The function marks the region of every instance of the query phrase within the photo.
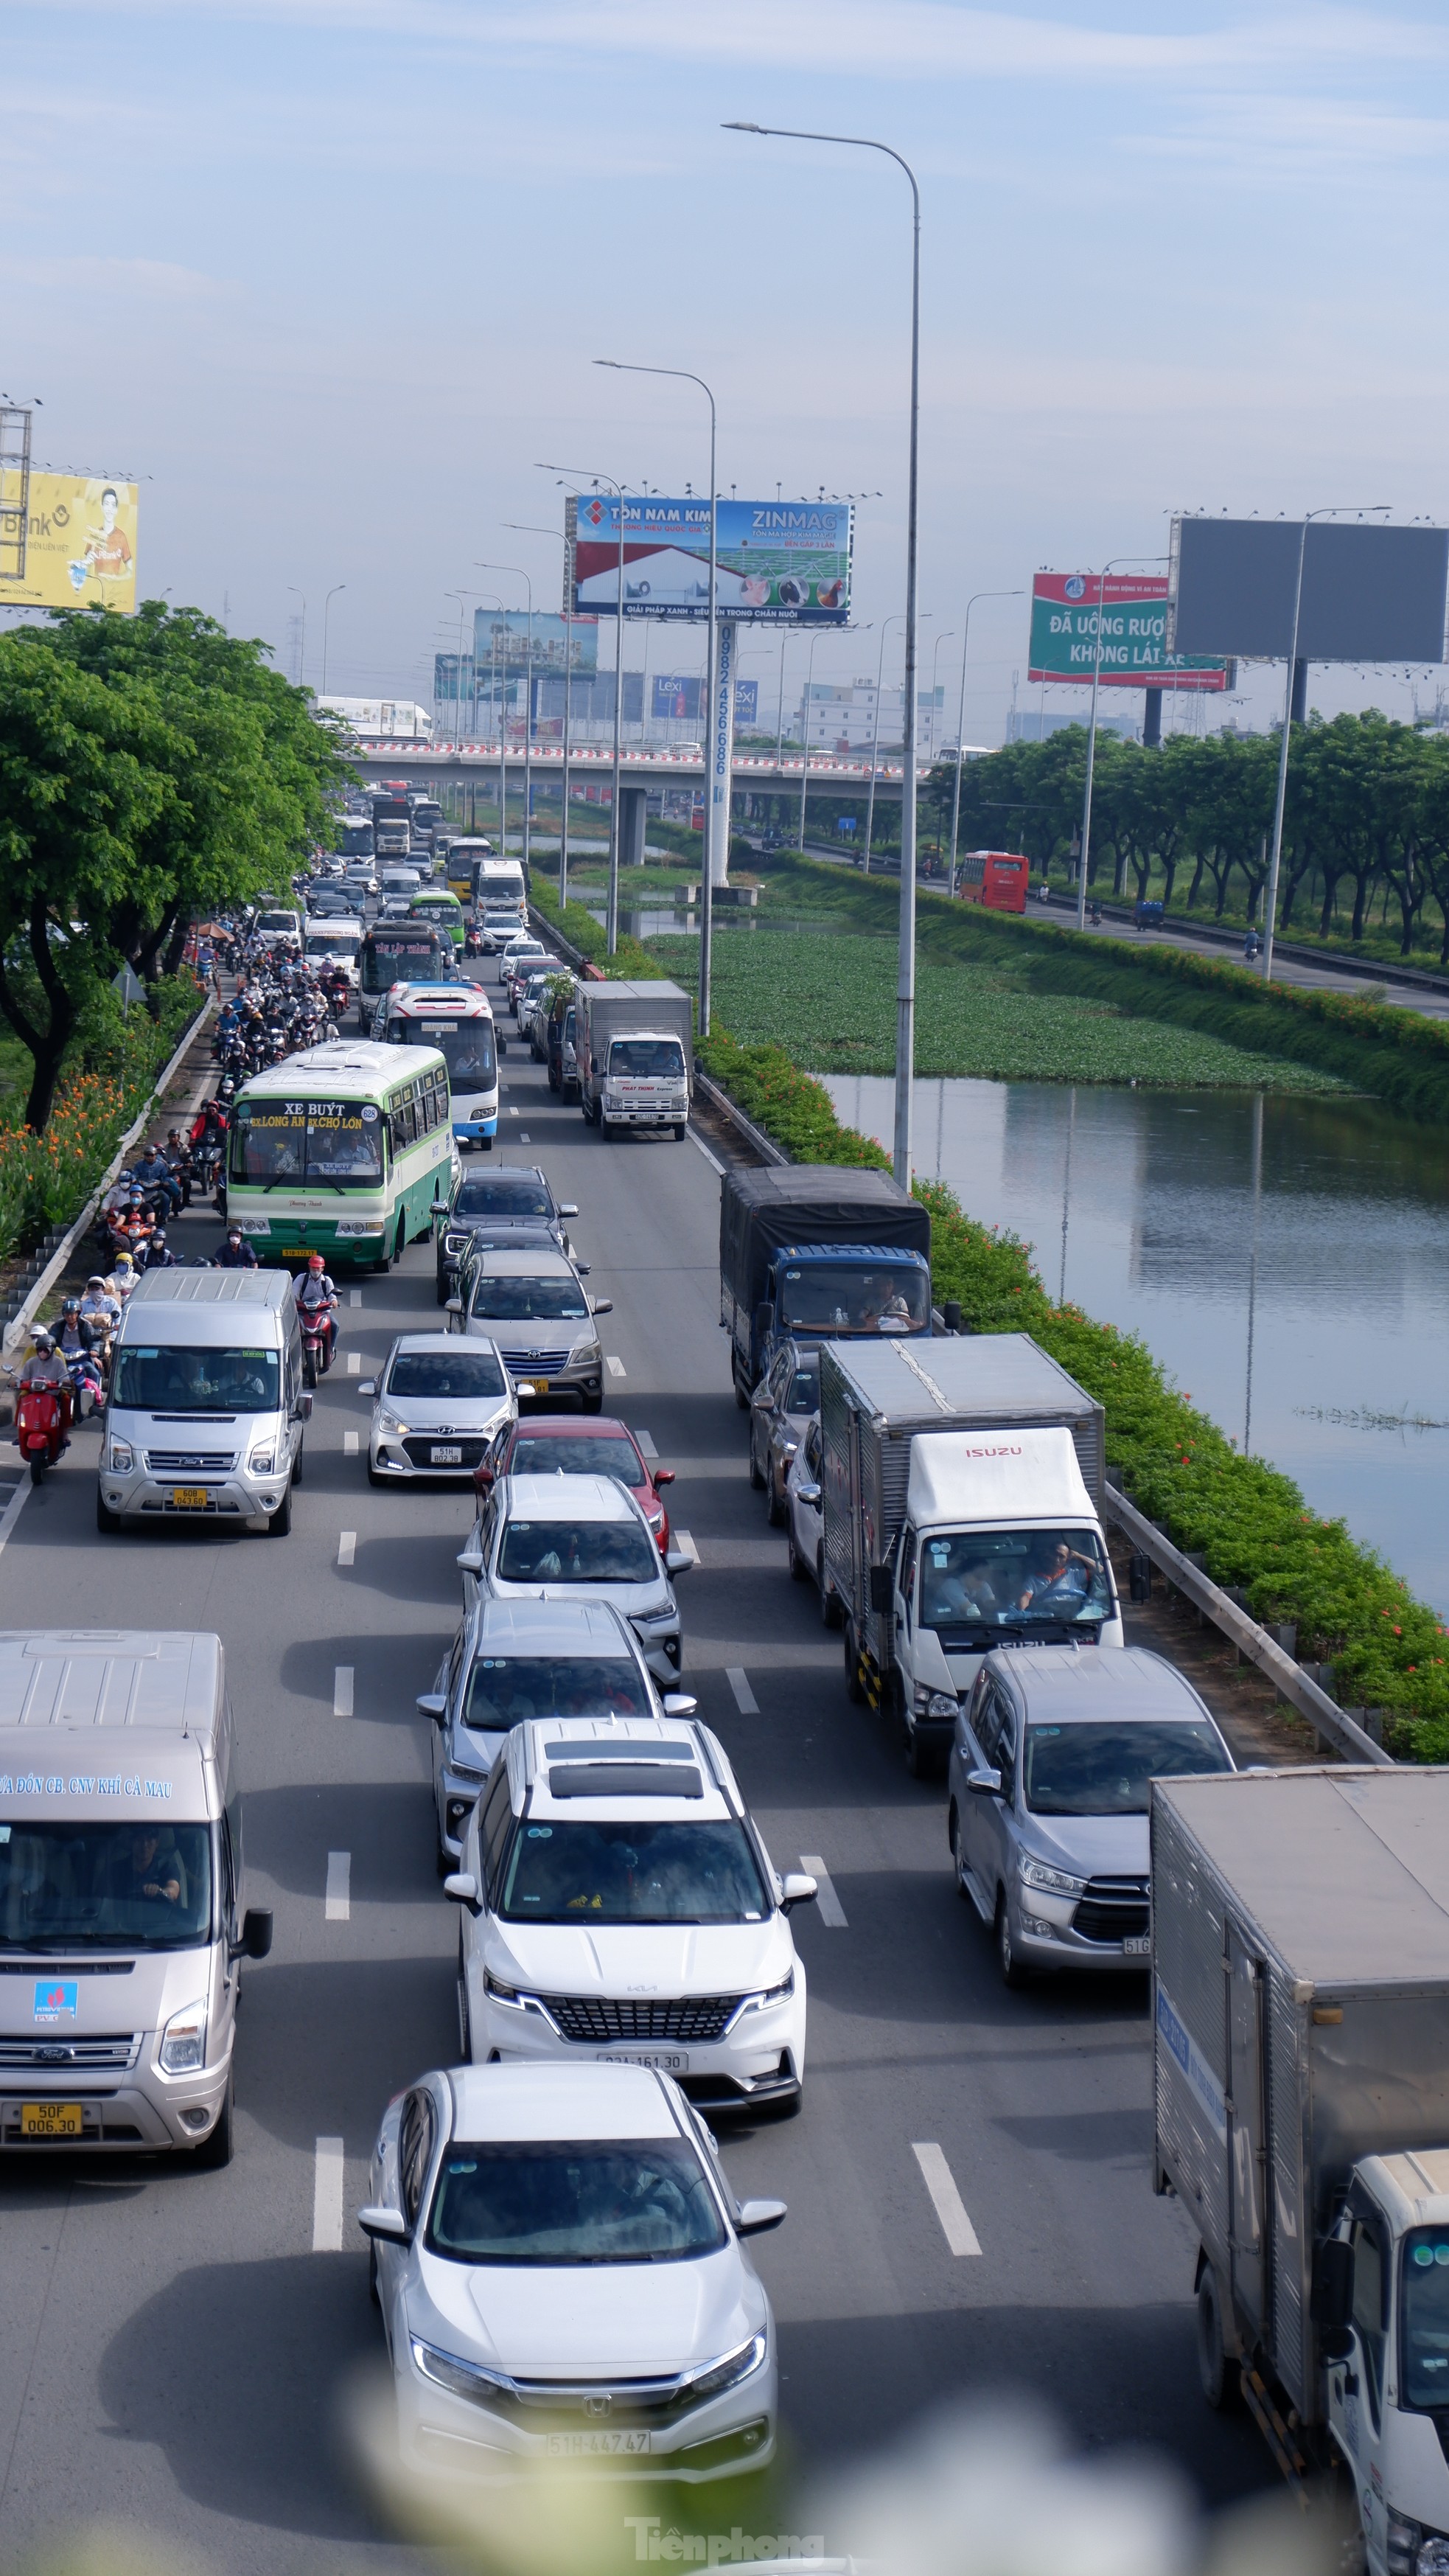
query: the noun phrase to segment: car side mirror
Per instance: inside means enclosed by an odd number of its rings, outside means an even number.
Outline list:
[[[501,1032],[496,1035],[496,1044],[497,1052],[500,1057],[506,1056],[508,1051],[508,1042]]]
[[[1354,2256],[1352,2243],[1346,2238],[1331,2237],[1320,2241],[1315,2252],[1310,2303],[1310,2317],[1319,2330],[1320,2351],[1325,2359],[1338,2360],[1347,2358],[1353,2344],[1348,2329],[1353,2306]]]
[[[668,1693],[663,1696],[662,1704],[665,1717],[677,1719],[689,1718],[695,1714],[698,1704],[697,1699],[693,1695],[681,1693]]]
[[[607,1315],[613,1311],[613,1301],[609,1298],[591,1299],[589,1303],[591,1312],[595,1315]]]
[[[476,1489],[483,1493],[490,1490],[495,1480],[495,1471],[490,1465],[481,1464],[475,1468],[473,1480]]]
[[[557,1214],[562,1218],[568,1218],[577,1217],[579,1210],[576,1203],[558,1203]]]
[[[359,1381],[357,1392],[362,1396],[370,1398],[374,1397],[376,1392],[376,1380],[369,1379]]]
[[[788,1873],[783,1879],[781,1885],[780,1912],[789,1914],[795,1907],[815,1900],[818,1895],[818,1883],[813,1876],[802,1873]]]
[[[444,1879],[443,1893],[451,1900],[467,1905],[476,1911],[478,1907],[478,1884],[473,1872],[463,1871],[451,1873]]]
[[[776,2199],[753,2198],[739,2204],[735,2221],[736,2233],[742,2237],[751,2236],[770,2231],[780,2226],[787,2214],[787,2204]]]
[[[415,1702],[418,1712],[439,1725],[443,1724],[446,1713],[446,1695],[439,1693],[419,1694]]]
[[[653,1471],[652,1480],[656,1488],[663,1488],[671,1486],[676,1482],[676,1471],[666,1468]]]
[[[273,1945],[274,1915],[270,1909],[248,1909],[244,1915],[239,1940],[230,1947],[230,1956],[233,1960],[244,1957],[259,1961],[267,1957]]]
[[[431,1214],[435,1219],[448,1216],[448,1203],[443,1199],[435,1198],[431,1204]]]
[[[818,1507],[821,1500],[821,1488],[817,1483],[806,1481],[799,1481],[794,1488],[796,1497],[801,1503],[810,1508]]]
[[[575,1261],[574,1266],[579,1276],[584,1277],[590,1276],[591,1265],[583,1261]]]
[[[458,1555],[455,1561],[460,1568],[476,1577],[481,1575],[483,1568],[483,1559],[481,1551],[476,1544],[470,1543]]]
[[[696,1561],[692,1555],[680,1549],[670,1549],[664,1559],[666,1573],[672,1578],[676,1577],[691,1568]]]
[[[516,1381],[514,1389],[515,1395],[520,1398],[535,1398],[537,1390],[534,1384],[528,1381]]]
[[[445,1311],[451,1316],[461,1316],[464,1311],[462,1300],[456,1296],[447,1300]]]
[[[298,1395],[296,1411],[297,1418],[305,1422],[311,1419],[314,1407],[314,1398],[312,1390],[302,1390]]]
[[[357,2218],[358,2227],[369,2240],[392,2242],[405,2247],[411,2243],[411,2231],[401,2210],[382,2204],[370,2204],[360,2209]]]
[[[884,1565],[874,1565],[870,1568],[869,1583],[870,1608],[877,1613],[887,1613],[891,1610],[894,1594],[894,1578],[892,1566],[888,1563]]]
[[[1002,1793],[1002,1783],[1000,1770],[992,1768],[980,1768],[967,1774],[965,1786],[970,1794],[986,1797],[1000,1797]]]

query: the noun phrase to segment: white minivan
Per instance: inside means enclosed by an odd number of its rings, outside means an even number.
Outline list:
[[[97,1527],[105,1534],[150,1520],[203,1519],[283,1536],[291,1526],[291,1489],[301,1474],[303,1427],[313,1403],[303,1386],[301,1337],[290,1274],[263,1270],[176,1270],[145,1273],[130,1297],[115,1340],[105,1414],[97,1495]]]
[[[232,2154],[233,2059],[240,1960],[267,1956],[274,1926],[270,1911],[244,1910],[241,1804],[221,1641],[213,1634],[77,1631],[0,1634],[0,2159],[22,2149],[189,2151],[200,2164],[225,2165]]]

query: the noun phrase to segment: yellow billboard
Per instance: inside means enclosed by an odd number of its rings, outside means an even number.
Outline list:
[[[31,470],[24,571],[19,578],[0,573],[0,604],[53,609],[100,606],[119,613],[135,613],[136,603],[137,486],[133,483]]]

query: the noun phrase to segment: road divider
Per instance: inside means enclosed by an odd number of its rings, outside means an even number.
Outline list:
[[[912,2149],[951,2253],[957,2257],[980,2257],[982,2249],[951,2173],[942,2148],[936,2143],[915,2143]]]

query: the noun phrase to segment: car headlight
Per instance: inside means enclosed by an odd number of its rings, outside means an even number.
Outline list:
[[[164,2029],[157,2060],[163,2072],[173,2074],[201,2071],[206,2060],[207,2004],[203,1998],[171,2016]]]
[[[469,1238],[466,1233],[450,1232],[445,1233],[444,1248],[446,1252],[457,1255],[465,1248]]]
[[[445,2352],[412,2335],[409,2346],[414,2365],[422,2376],[473,2403],[486,2406],[513,2395],[512,2383],[503,2375],[489,2372],[481,2366]]]
[[[768,2354],[767,2338],[763,2332],[754,2335],[737,2348],[703,2371],[690,2377],[680,2392],[688,2399],[701,2400],[712,2397],[731,2388],[763,2366]]]
[[[1418,2548],[1414,2561],[1414,2576],[1449,2576],[1449,2538],[1435,2533],[1427,2533]]]
[[[377,1423],[378,1432],[399,1436],[408,1436],[409,1427],[394,1413],[385,1407],[379,1411]]]
[[[123,1473],[130,1473],[134,1463],[132,1447],[127,1443],[113,1438],[109,1445],[108,1465],[112,1472]]]
[[[602,1358],[601,1344],[596,1340],[576,1345],[572,1355],[573,1363],[579,1365],[590,1365],[601,1362]]]
[[[914,1710],[916,1715],[937,1719],[955,1718],[958,1710],[958,1702],[953,1694],[932,1689],[927,1686],[918,1684],[914,1693]]]
[[[1019,1861],[1019,1872],[1024,1885],[1063,1896],[1080,1896],[1085,1892],[1086,1880],[1050,1866],[1037,1860],[1024,1856]]]
[[[255,1475],[272,1475],[274,1466],[274,1451],[270,1449],[258,1449],[251,1454],[249,1461],[249,1471]]]
[[[742,2001],[735,2018],[739,2018],[748,2013],[771,2009],[789,2000],[793,1995],[795,1988],[795,1974],[793,1964],[784,1978],[770,1988],[747,1995]]]

